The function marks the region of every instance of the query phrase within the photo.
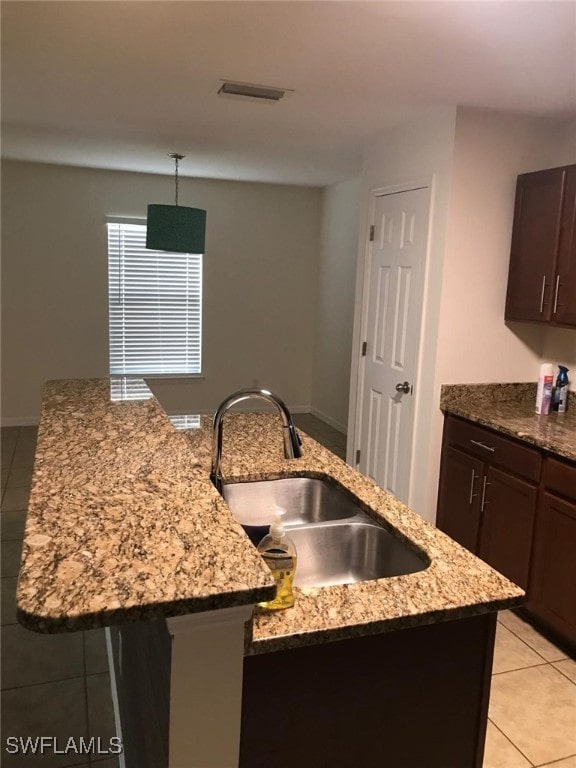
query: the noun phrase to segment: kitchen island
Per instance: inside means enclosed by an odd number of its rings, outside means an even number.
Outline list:
[[[45,390],[17,598],[19,621],[32,630],[48,632],[74,631],[98,626],[119,627],[113,636],[122,712],[140,700],[149,708],[132,708],[125,718],[127,765],[148,765],[129,754],[130,728],[144,725],[138,718],[165,703],[170,711],[157,719],[161,733],[155,767],[232,768],[240,747],[241,766],[280,765],[269,741],[258,737],[275,721],[303,765],[321,765],[328,738],[339,740],[353,722],[357,746],[374,738],[377,730],[388,747],[387,755],[407,768],[421,768],[422,749],[410,732],[438,735],[426,748],[430,766],[448,767],[451,744],[459,768],[481,766],[496,611],[520,604],[524,592],[304,434],[302,459],[285,460],[279,422],[270,414],[232,415],[224,420],[224,478],[241,481],[297,476],[317,477],[343,485],[375,520],[420,553],[430,563],[424,570],[403,576],[320,588],[296,589],[296,607],[276,614],[253,613],[252,606],[274,594],[272,576],[208,478],[211,439],[209,419],[201,418],[197,429],[178,433],[154,398],[123,402],[112,399],[109,380],[49,382]],[[319,722],[318,748],[313,749],[297,728],[298,703]],[[383,758],[376,743],[371,743],[365,768]],[[435,700],[437,715],[445,701],[451,710],[431,720]],[[454,738],[453,716],[461,727],[462,739]],[[239,707],[222,710],[222,701],[236,701]],[[136,678],[147,667],[150,683]],[[120,654],[131,659],[130,676]],[[325,696],[309,696],[311,690],[324,689]],[[273,684],[274,671],[283,684]],[[275,749],[290,757],[278,742]]]

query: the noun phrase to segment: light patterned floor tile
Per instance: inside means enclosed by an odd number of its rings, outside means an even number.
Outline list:
[[[514,746],[489,720],[487,731],[483,768],[532,768],[531,764]]]
[[[576,660],[571,659],[568,659],[557,662],[551,665],[560,671],[571,680],[576,684]]]
[[[549,664],[505,673],[493,676],[489,712],[490,719],[533,764],[540,765],[576,754],[576,686]]]
[[[535,628],[530,624],[511,611],[504,611],[499,614],[499,621],[507,628],[519,637],[547,661],[556,661],[567,658],[567,654],[547,639]]]
[[[539,768],[576,768],[576,754],[566,759],[549,763],[544,766],[539,766]]]
[[[546,663],[544,659],[504,626],[500,622],[497,626],[493,668],[492,673],[496,674]]]

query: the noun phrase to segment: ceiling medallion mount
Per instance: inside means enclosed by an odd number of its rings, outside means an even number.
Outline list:
[[[218,91],[218,95],[242,97],[269,102],[277,102],[284,98],[287,93],[293,92],[292,89],[240,82],[231,80],[221,80],[222,84]]]

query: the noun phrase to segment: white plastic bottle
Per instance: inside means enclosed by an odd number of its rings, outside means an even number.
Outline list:
[[[270,528],[270,533],[263,538],[258,546],[258,550],[272,572],[276,583],[277,590],[275,599],[258,604],[260,608],[267,610],[277,610],[292,607],[295,601],[292,587],[295,573],[297,557],[295,545],[287,535],[282,522],[282,511],[275,511],[274,520]]]
[[[545,363],[541,365],[538,383],[536,405],[536,413],[540,415],[549,415],[552,396],[554,369],[552,363]]]

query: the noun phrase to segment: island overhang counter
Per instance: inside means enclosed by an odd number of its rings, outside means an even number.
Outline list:
[[[229,767],[240,740],[238,708],[244,694],[243,719],[256,699],[248,705],[248,680],[261,677],[262,669],[276,658],[281,667],[282,652],[313,652],[328,643],[326,656],[344,654],[355,644],[354,654],[377,654],[377,638],[392,633],[406,649],[414,642],[449,646],[440,624],[464,630],[460,644],[474,645],[474,637],[480,638],[476,676],[482,693],[476,720],[486,717],[486,670],[490,665],[496,611],[520,604],[524,592],[306,435],[302,435],[304,457],[290,461],[283,458],[281,430],[275,416],[268,414],[230,414],[224,424],[223,472],[227,480],[247,481],[295,476],[319,477],[336,482],[352,493],[375,520],[422,554],[430,563],[424,570],[403,576],[314,589],[297,590],[295,608],[272,614],[253,613],[252,606],[275,593],[271,574],[209,480],[211,437],[210,419],[201,416],[197,428],[178,432],[155,399],[115,401],[109,380],[50,381],[45,388],[17,596],[18,618],[26,628],[43,632],[73,631],[102,626],[127,628],[126,637],[134,637],[135,627],[169,626],[172,663],[170,696],[182,711],[182,700],[200,678],[199,653],[213,655],[202,664],[216,663],[208,636],[234,637],[234,649],[227,656],[245,656],[245,689],[242,695],[242,668],[231,689],[236,708],[222,714],[222,700],[211,702],[223,721],[238,721],[230,730],[228,748],[220,750],[212,737],[196,752],[182,729],[190,731],[188,707],[181,718],[170,712],[169,766]],[[243,741],[241,765],[260,765],[254,754],[246,763],[247,740]],[[267,658],[253,675],[250,659]],[[470,767],[478,765],[478,745],[470,753]],[[193,729],[197,743],[207,723]],[[481,722],[474,738],[484,743]],[[188,660],[193,665],[187,674],[181,670]],[[388,651],[398,643],[388,639]],[[313,654],[307,663],[318,666]]]

